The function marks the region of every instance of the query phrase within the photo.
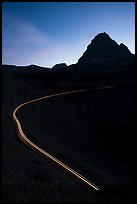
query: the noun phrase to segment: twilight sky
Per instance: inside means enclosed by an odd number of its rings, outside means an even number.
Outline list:
[[[129,48],[131,52],[135,54],[135,2],[3,2],[2,5],[2,64],[8,64],[23,65],[34,64],[47,67],[51,67],[58,63],[65,63],[68,65],[76,63],[86,49],[87,46],[96,35],[101,32],[107,32],[111,38],[115,40],[118,44],[123,43]]]

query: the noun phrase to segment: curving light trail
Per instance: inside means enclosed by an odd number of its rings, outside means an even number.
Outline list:
[[[39,147],[28,139],[26,135],[25,135],[23,131],[20,123],[16,115],[17,111],[22,107],[28,104],[41,100],[57,96],[65,95],[66,94],[79,92],[89,90],[87,89],[81,89],[83,90],[79,90],[64,92],[56,94],[54,94],[46,96],[23,103],[16,108],[13,113],[13,119],[16,125],[17,130],[19,137],[22,141],[23,142],[27,145],[33,148],[34,150],[39,152],[49,158],[53,161],[55,162],[67,170],[80,179],[93,188],[98,191],[101,189],[101,188],[96,185],[92,182],[80,174],[79,173],[68,166],[53,156]]]

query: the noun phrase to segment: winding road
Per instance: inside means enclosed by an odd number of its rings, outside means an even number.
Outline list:
[[[64,163],[53,156],[44,150],[39,147],[28,139],[28,138],[24,133],[20,122],[16,114],[19,109],[28,104],[45,99],[58,96],[74,93],[85,91],[89,90],[87,89],[80,89],[82,90],[77,90],[64,92],[50,95],[45,96],[37,99],[31,100],[27,102],[23,103],[16,108],[13,113],[13,120],[15,123],[18,135],[22,142],[29,146],[30,147],[35,151],[40,153],[46,157],[53,161],[74,175],[87,184],[91,187],[98,191],[102,189],[99,187],[91,181],[86,178],[80,174],[76,171],[71,168]],[[108,88],[112,88],[114,86],[112,85],[108,86],[103,87],[103,89]],[[96,89],[102,89],[102,87],[97,87],[99,88],[93,88]]]

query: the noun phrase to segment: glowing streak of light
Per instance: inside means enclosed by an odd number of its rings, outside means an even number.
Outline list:
[[[99,187],[92,182],[87,179],[83,176],[68,166],[53,156],[39,147],[35,144],[29,140],[23,132],[21,125],[18,119],[17,118],[16,114],[17,110],[18,110],[23,106],[40,100],[49,98],[57,96],[59,96],[71,93],[79,92],[89,90],[87,89],[81,89],[83,90],[79,90],[64,92],[62,93],[54,94],[46,96],[36,99],[23,103],[16,108],[13,113],[13,119],[16,125],[18,134],[20,139],[27,145],[32,147],[34,149],[43,154],[47,157],[49,158],[58,164],[63,167],[70,172],[80,179],[93,188],[98,191],[100,190],[100,187]]]

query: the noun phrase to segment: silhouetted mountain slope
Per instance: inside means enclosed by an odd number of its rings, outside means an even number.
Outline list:
[[[88,64],[86,63],[95,64],[102,64],[106,65],[121,64],[133,64],[134,60],[134,54],[132,54],[128,48],[122,43],[119,46],[118,43],[116,41],[112,40],[108,34],[104,32],[105,33],[101,33],[96,36],[95,37],[88,46],[86,51],[83,53],[82,57],[79,58],[78,63],[79,64]]]
[[[51,68],[43,67],[35,65],[22,66],[10,65],[5,64],[1,66],[3,67],[2,68],[4,72],[8,72],[16,74],[36,74],[34,73],[38,74],[41,73],[45,73],[49,71],[50,69]]]
[[[52,69],[57,70],[58,69],[67,68],[67,64],[65,63],[61,63],[54,65],[52,68]]]
[[[35,65],[22,66],[8,65],[4,65],[2,66],[5,72],[6,70],[11,72],[15,74],[35,74],[45,74],[52,74],[50,73],[59,74],[70,73],[79,72],[78,75],[81,72],[87,73],[86,74],[90,72],[93,74],[97,73],[100,74],[108,74],[108,70],[111,66],[111,68],[109,72],[111,72],[111,74],[118,72],[122,70],[123,71],[128,68],[133,70],[134,69],[135,59],[135,55],[131,53],[129,49],[122,43],[119,46],[116,41],[112,40],[108,34],[104,32],[97,35],[91,42],[87,47],[87,49],[83,54],[78,60],[78,63],[67,66],[66,63],[60,63],[53,66],[52,69]]]

